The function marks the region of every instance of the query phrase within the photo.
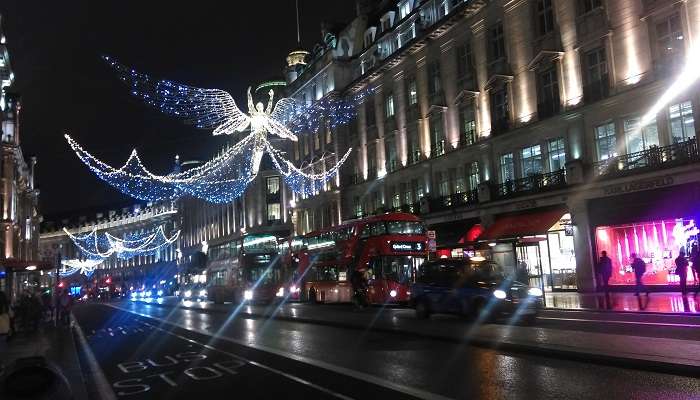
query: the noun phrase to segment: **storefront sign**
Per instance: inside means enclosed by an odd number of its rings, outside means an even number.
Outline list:
[[[424,250],[424,244],[420,242],[391,242],[391,250],[398,252],[420,252]]]
[[[674,185],[674,178],[670,176],[656,178],[616,185],[611,185],[603,188],[604,194],[606,196],[647,190]]]
[[[428,238],[431,239],[436,239],[436,231],[434,230],[428,230],[427,233]]]

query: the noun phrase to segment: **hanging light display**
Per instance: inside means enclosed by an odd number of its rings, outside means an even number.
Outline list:
[[[162,225],[152,232],[127,234],[124,239],[116,237],[108,233],[99,234],[95,228],[87,234],[79,235],[74,235],[64,228],[64,232],[69,236],[72,241],[85,257],[89,260],[103,260],[113,255],[120,259],[126,260],[141,255],[154,255],[162,248],[176,241],[179,236],[180,231],[169,237],[165,233]]]
[[[89,278],[94,272],[97,266],[101,264],[105,260],[100,258],[101,259],[88,259],[84,260],[78,259],[62,260],[61,263],[63,267],[59,272],[60,276],[64,277],[72,275],[76,273],[80,273],[84,275]]]

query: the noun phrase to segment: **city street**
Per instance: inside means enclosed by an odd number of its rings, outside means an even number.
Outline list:
[[[246,398],[269,398],[282,395],[286,398],[515,398],[634,398],[638,399],[691,398],[700,390],[700,382],[694,378],[495,350],[395,333],[384,333],[309,323],[243,317],[229,318],[229,314],[139,303],[126,302],[111,304],[87,304],[76,309],[76,319],[86,334],[90,347],[114,392],[120,397],[149,398],[154,393],[166,393],[174,398],[190,398],[192,394],[211,395],[228,392],[244,394]],[[560,320],[553,314],[545,314],[549,325],[556,325],[557,329],[577,329],[586,322]],[[680,335],[691,335],[698,331],[689,324],[672,323]],[[334,307],[337,312],[353,312],[344,307]],[[654,331],[642,330],[654,337]],[[615,326],[633,325],[619,322]],[[429,324],[436,321],[416,321]],[[571,335],[583,334],[572,330]]]

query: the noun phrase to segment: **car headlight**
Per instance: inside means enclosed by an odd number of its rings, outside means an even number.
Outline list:
[[[296,286],[291,286],[290,288],[290,292],[292,293],[296,293],[300,292],[300,288],[299,288]]]
[[[495,297],[498,299],[505,299],[507,296],[506,292],[502,290],[498,289],[493,292],[494,297]]]
[[[200,290],[199,295],[201,297],[207,297],[207,290]]]
[[[244,299],[247,300],[252,300],[253,298],[253,291],[251,290],[245,290],[244,293]]]
[[[397,291],[395,290],[391,290],[389,293],[392,298],[395,298],[397,295]]]
[[[138,295],[136,292],[132,292],[130,295],[131,298],[133,299],[137,298],[137,294]]]
[[[175,291],[175,296],[180,296],[180,291],[178,290]]]
[[[152,297],[152,290],[151,292],[150,290],[146,292],[146,297],[150,297],[148,298]]]
[[[163,290],[159,290],[158,289],[157,294],[159,297],[164,295],[162,294],[164,293]]]
[[[192,291],[190,290],[188,290],[184,292],[184,297],[186,298],[190,298],[192,295]]]
[[[285,293],[285,291],[283,287],[280,287],[276,293],[276,296],[279,297],[284,297]]]
[[[528,295],[536,297],[540,297],[543,295],[543,291],[539,288],[529,288],[528,293]]]

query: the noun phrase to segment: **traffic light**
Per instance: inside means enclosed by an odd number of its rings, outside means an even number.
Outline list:
[[[109,285],[110,284],[112,283],[111,277],[107,277],[105,281],[105,283]]]
[[[60,282],[59,282],[58,286],[59,288],[63,288],[65,285],[63,281],[62,281]]]

